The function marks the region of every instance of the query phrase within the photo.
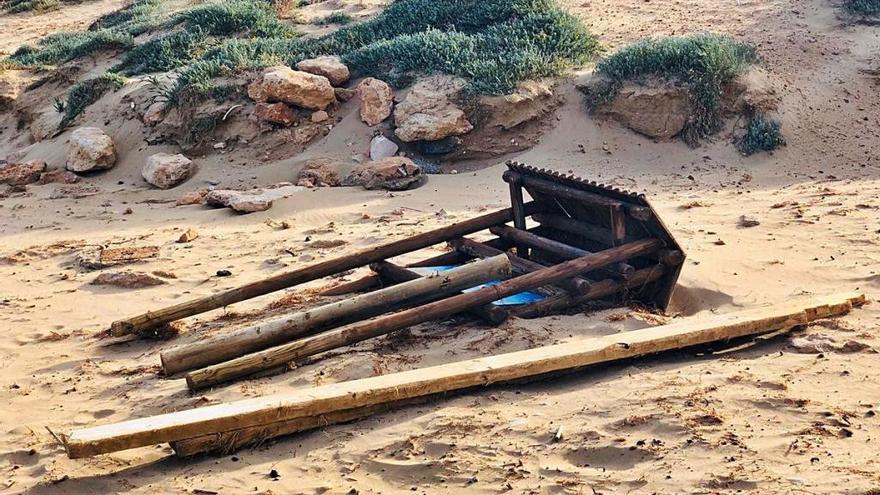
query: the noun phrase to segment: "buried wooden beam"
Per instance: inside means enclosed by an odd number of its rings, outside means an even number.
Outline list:
[[[539,236],[530,232],[510,227],[506,225],[500,225],[489,228],[490,232],[511,242],[526,246],[546,252],[558,257],[568,260],[579,258],[591,254],[590,252],[561,242]],[[609,273],[616,277],[625,279],[631,276],[634,271],[634,267],[624,262],[620,262],[608,267]]]
[[[186,377],[187,385],[191,391],[197,391],[280,366],[316,354],[362,341],[425,322],[446,317],[475,307],[482,306],[518,293],[553,284],[577,274],[594,270],[622,260],[654,252],[663,247],[661,240],[645,239],[549,267],[501,282],[478,290],[457,295],[432,303],[371,320],[357,323],[293,342],[267,349],[188,373]]]
[[[114,322],[111,326],[111,333],[116,336],[131,334],[139,334],[167,323],[304,283],[322,278],[337,273],[373,263],[486,229],[512,220],[512,210],[508,208],[417,235],[288,272],[209,296],[200,298]],[[541,210],[536,203],[530,202],[523,207],[529,215]]]
[[[422,277],[416,275],[414,279],[382,289],[268,320],[211,338],[176,347],[160,354],[161,364],[166,375],[171,375],[184,371],[201,368],[268,348],[306,336],[331,327],[347,324],[393,311],[414,303],[432,300],[464,290],[509,274],[511,265],[505,255],[464,265],[455,269]]]
[[[351,381],[324,385],[275,395],[204,407],[78,430],[59,436],[69,457],[77,458],[256,427],[348,410],[514,380],[740,337],[790,329],[818,319],[842,315],[866,301],[864,295],[849,293],[810,299],[724,314],[689,318],[672,324],[560,344]]]
[[[372,263],[371,268],[379,274],[382,279],[389,282],[397,284],[420,278],[421,275],[407,268],[399,266],[387,261]],[[499,306],[490,303],[490,304],[469,309],[467,312],[493,326],[499,325],[508,319],[509,315],[505,309]],[[431,294],[423,302],[429,302],[437,299],[436,294]],[[499,251],[495,256],[504,254],[505,253]]]
[[[465,238],[448,241],[455,249],[474,257],[484,258],[497,255],[504,252],[488,245]],[[583,277],[575,277],[561,281],[556,285],[568,292],[580,295],[587,294],[590,290],[591,282]],[[545,268],[545,266],[533,261],[520,258],[516,256],[510,256],[511,262],[515,274],[523,274],[533,272]]]

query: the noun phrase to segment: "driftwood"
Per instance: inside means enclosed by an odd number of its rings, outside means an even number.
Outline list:
[[[707,317],[691,318],[669,325],[533,349],[352,381],[319,386],[306,390],[296,390],[282,394],[177,412],[74,431],[60,437],[69,457],[76,458],[251,428],[360,408],[513,380],[734,338],[790,329],[818,319],[844,314],[866,301],[862,294],[844,294]]]
[[[662,247],[662,242],[655,239],[645,239],[523,275],[479,290],[458,295],[432,303],[368,321],[353,324],[322,334],[268,349],[189,373],[186,377],[188,387],[194,391],[202,389],[269,369],[273,369],[302,358],[361,341],[414,325],[441,318],[476,307],[485,305],[511,295],[558,282],[578,273],[594,270],[622,260],[654,252]]]
[[[481,284],[510,273],[510,265],[505,255],[461,266],[449,271],[424,277],[416,276],[404,283],[269,320],[209,339],[174,348],[160,355],[164,373],[169,375],[218,363],[310,335],[322,330],[376,316],[410,305],[440,298]]]
[[[173,321],[205,312],[334,274],[380,261],[486,229],[492,226],[502,224],[512,219],[512,209],[504,209],[445,227],[379,246],[278,275],[217,294],[197,299],[115,322],[111,326],[111,333],[117,336],[143,332]],[[524,206],[527,214],[531,214],[539,210],[535,203],[529,203]]]

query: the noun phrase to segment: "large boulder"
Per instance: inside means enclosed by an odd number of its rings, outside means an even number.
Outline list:
[[[37,182],[40,178],[42,173],[46,170],[46,165],[45,161],[34,160],[22,163],[11,163],[0,166],[0,184],[4,184],[14,186],[18,186],[30,184]]]
[[[287,126],[293,125],[297,120],[297,115],[291,108],[284,103],[259,103],[255,106],[254,115],[258,120],[280,125]]]
[[[421,79],[413,86],[402,102],[395,107],[394,117],[397,128],[395,133],[403,141],[408,142],[424,140],[429,141],[439,140],[447,137],[465,134],[474,128],[464,112],[451,100],[464,86],[464,80],[441,75]]]
[[[313,110],[323,110],[335,101],[335,95],[333,87],[326,77],[302,71],[297,71],[285,66],[267,67],[257,79],[248,86],[248,95],[257,102],[282,102]]]
[[[360,101],[360,116],[363,122],[371,126],[377,125],[389,117],[391,114],[393,106],[393,92],[390,86],[383,81],[370,77],[361,80],[356,89],[356,93]]]
[[[395,191],[415,188],[425,183],[426,177],[422,172],[421,168],[408,158],[402,157],[390,157],[381,160],[371,161],[357,166],[343,181],[342,185],[349,186],[359,185],[367,189],[382,189]]]
[[[74,172],[85,172],[109,169],[114,166],[117,158],[112,139],[99,128],[91,127],[81,127],[71,132],[69,153],[66,168]]]
[[[349,80],[350,76],[350,72],[347,66],[341,62],[340,58],[336,56],[320,56],[320,57],[304,60],[295,65],[298,70],[326,77],[333,86],[340,86]]]
[[[585,94],[594,114],[610,118],[639,133],[658,140],[669,140],[680,134],[687,125],[691,111],[687,87],[677,83],[661,79],[650,79],[636,83],[632,82],[626,83],[616,91],[611,99],[606,101],[604,95],[616,89],[613,81],[603,75],[594,75],[577,87]]]
[[[559,98],[554,94],[552,84],[546,81],[531,80],[520,83],[511,94],[500,96],[485,96],[480,98],[479,105],[481,112],[486,115],[485,127],[499,127],[505,130],[511,129],[524,123],[538,119],[558,106],[560,102]]]
[[[237,212],[242,213],[249,213],[267,210],[272,207],[272,198],[260,192],[245,192],[233,190],[211,190],[205,197],[205,201],[208,206],[219,207],[228,207]]]
[[[145,165],[142,171],[143,178],[150,184],[161,189],[167,189],[175,186],[186,180],[193,172],[193,162],[188,158],[181,154],[157,153],[147,158]]]
[[[340,178],[337,164],[333,161],[328,159],[313,159],[306,162],[297,177],[297,185],[305,187],[334,187],[340,185]]]

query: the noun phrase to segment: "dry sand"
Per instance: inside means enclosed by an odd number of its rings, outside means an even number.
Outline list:
[[[259,278],[474,215],[507,202],[500,163],[472,172],[432,177],[421,189],[393,194],[345,188],[298,192],[263,213],[241,216],[197,206],[177,207],[167,202],[214,179],[225,186],[264,185],[293,178],[298,157],[257,162],[244,150],[197,159],[199,174],[173,191],[148,190],[138,175],[145,155],[161,150],[144,146],[133,126],[110,129],[124,151],[116,168],[72,186],[30,186],[27,193],[0,199],[0,281],[0,412],[0,493],[460,493],[868,493],[880,489],[878,364],[880,305],[873,303],[847,317],[810,326],[804,333],[870,346],[859,352],[799,353],[784,336],[717,353],[685,351],[613,365],[539,383],[486,389],[280,440],[230,456],[176,460],[166,445],[80,460],[69,460],[44,427],[60,431],[324,383],[357,378],[645,327],[675,317],[728,311],[810,294],[862,289],[874,301],[880,285],[880,85],[863,71],[880,66],[880,29],[843,25],[827,1],[748,1],[598,0],[568,3],[606,43],[619,44],[646,35],[718,30],[758,43],[767,67],[781,80],[787,147],[771,155],[740,158],[724,136],[695,150],[680,143],[654,143],[611,124],[587,118],[570,83],[562,88],[569,101],[557,112],[557,126],[518,160],[646,192],[689,254],[669,317],[626,308],[508,323],[501,327],[427,325],[357,345],[283,375],[245,382],[189,397],[182,381],[158,377],[158,353],[172,345],[238,325],[284,292],[191,319],[189,332],[170,342],[133,342],[114,345],[95,337],[113,320],[245,283]],[[160,257],[127,268],[174,273],[168,284],[141,290],[108,289],[88,284],[97,274],[76,269],[77,252],[95,246],[160,246]],[[351,115],[304,156],[362,153],[370,133]],[[25,151],[61,166],[67,133]],[[288,308],[309,303],[309,291],[298,291],[284,301]],[[310,248],[309,241],[342,239],[347,244],[334,248]],[[201,233],[191,244],[174,242],[190,226]],[[742,214],[760,221],[758,227],[740,228]],[[232,272],[232,277],[215,277],[221,268]],[[550,442],[561,427],[562,441]]]

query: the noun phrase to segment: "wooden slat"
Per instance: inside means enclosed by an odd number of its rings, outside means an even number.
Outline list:
[[[691,318],[669,325],[504,354],[358,380],[295,390],[288,393],[199,408],[78,430],[60,436],[69,457],[76,458],[204,436],[213,433],[260,426],[338,411],[365,407],[455,390],[513,380],[739,337],[789,329],[817,319],[844,314],[865,301],[864,295],[849,293],[724,314]]]

